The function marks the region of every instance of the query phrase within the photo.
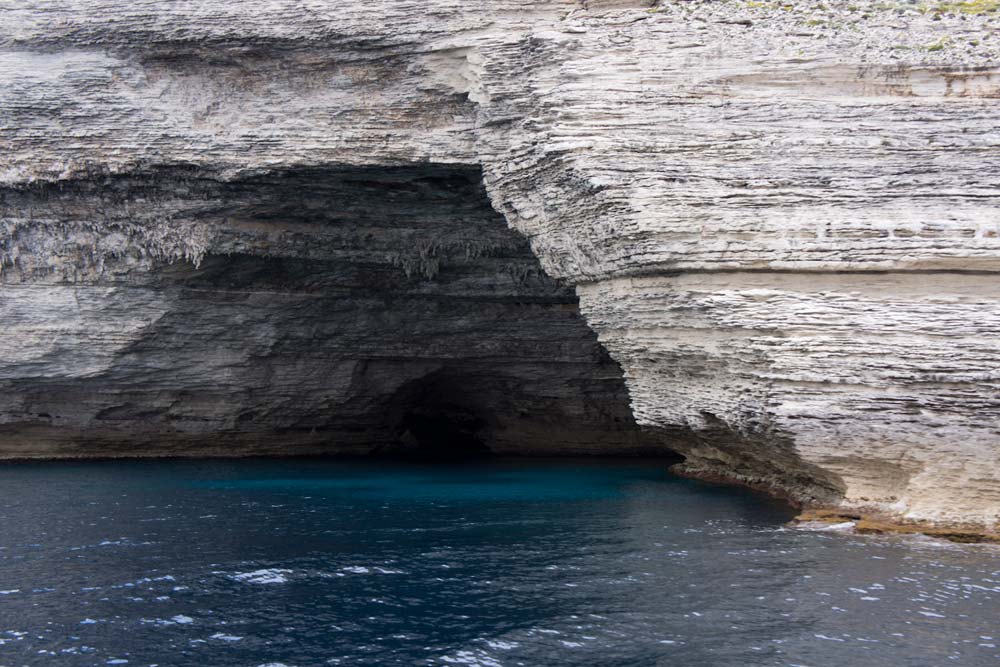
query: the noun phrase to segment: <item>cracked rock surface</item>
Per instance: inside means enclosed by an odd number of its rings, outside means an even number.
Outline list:
[[[0,1],[0,263],[1,267],[0,444],[5,456],[224,451],[369,451],[377,440],[407,439],[440,416],[501,451],[679,451],[688,473],[770,488],[800,501],[878,511],[909,519],[994,526],[1000,513],[1000,117],[1000,7],[991,2],[647,2],[627,0],[186,3]]]

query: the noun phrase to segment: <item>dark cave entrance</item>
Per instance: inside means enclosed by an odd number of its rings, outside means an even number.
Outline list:
[[[420,458],[439,459],[457,459],[478,458],[491,455],[491,451],[477,432],[481,429],[485,422],[469,410],[453,404],[435,402],[416,406],[405,415],[402,421],[404,429],[401,439],[404,443],[404,451]]]
[[[439,372],[409,383],[400,389],[391,400],[389,413],[398,435],[396,441],[378,450],[381,455],[424,460],[463,460],[487,457],[493,453],[487,444],[489,425],[488,413],[472,401],[473,392],[469,380]]]
[[[104,256],[99,267],[78,267],[94,285],[130,285],[106,304],[85,302],[79,322],[122,317],[121,329],[132,330],[131,311],[150,312],[150,321],[121,354],[106,341],[109,369],[85,380],[69,375],[42,384],[25,375],[15,401],[37,417],[50,455],[382,455],[435,459],[517,456],[663,455],[670,450],[661,435],[642,431],[633,419],[622,369],[609,357],[582,316],[574,289],[546,275],[530,246],[491,205],[478,167],[428,164],[399,167],[328,166],[256,172],[232,181],[192,167],[174,167],[41,187],[18,193],[15,202],[23,209],[49,209],[53,219],[76,207],[101,207],[109,230],[130,229],[138,202],[157,202],[158,209],[177,211],[212,232],[200,262],[158,261],[148,266],[123,257]],[[17,451],[20,427],[11,427],[8,441],[0,431],[0,447]],[[77,351],[85,362],[94,353],[82,345]],[[57,427],[47,415],[64,415]]]

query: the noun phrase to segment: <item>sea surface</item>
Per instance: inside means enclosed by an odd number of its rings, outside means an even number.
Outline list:
[[[386,666],[731,666],[888,667],[1000,665],[1000,551],[995,547],[963,546],[910,537],[865,537],[785,528],[791,512],[760,496],[671,477],[662,463],[635,461],[488,461],[461,465],[292,460],[65,462],[0,465],[0,665],[71,665],[304,667],[317,665]]]

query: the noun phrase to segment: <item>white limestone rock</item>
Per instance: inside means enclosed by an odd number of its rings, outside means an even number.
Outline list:
[[[113,289],[114,276],[148,284],[166,262],[196,262],[230,253],[354,262],[366,252],[363,233],[344,251],[327,231],[295,242],[295,224],[275,235],[266,225],[296,215],[231,204],[231,194],[256,178],[306,169],[481,168],[492,205],[525,237],[548,274],[576,287],[584,316],[624,372],[636,420],[685,456],[691,473],[765,486],[802,501],[881,511],[910,519],[995,526],[1000,512],[1000,284],[1000,12],[993,2],[827,2],[486,0],[191,3],[6,1],[0,30],[1,256],[5,295],[16,289]],[[436,251],[378,233],[383,260],[401,269],[427,266]],[[128,178],[168,168],[179,185],[142,196]],[[52,357],[50,341],[10,352],[0,374],[20,374],[18,359]],[[74,184],[125,178],[114,200]],[[131,315],[135,323],[161,308],[154,299]],[[461,226],[427,224],[425,234],[455,234]],[[220,183],[213,195],[197,182]]]

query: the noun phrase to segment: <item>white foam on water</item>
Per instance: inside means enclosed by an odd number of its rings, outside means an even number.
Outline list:
[[[0,590],[0,595],[8,595],[21,592],[20,591],[20,589],[11,589],[7,590]]]
[[[852,532],[855,527],[855,522],[851,521],[847,521],[838,523],[830,523],[810,521],[806,521],[798,524],[794,527],[797,529],[812,532]]]
[[[120,537],[116,539],[105,539],[98,543],[98,546],[107,546],[126,545],[130,543],[129,538],[125,537]]]
[[[453,664],[466,665],[470,667],[502,667],[501,663],[489,656],[481,653],[475,653],[471,651],[460,651],[451,656],[444,656],[439,659],[446,664]]]
[[[243,583],[260,584],[270,584],[287,583],[287,575],[293,571],[289,569],[271,568],[273,569],[263,569],[245,573],[238,573],[230,576],[232,579]]]
[[[171,619],[153,618],[155,619],[142,618],[138,621],[142,624],[161,626],[170,626],[180,624],[190,624],[194,622],[190,617],[179,615]]]
[[[230,642],[240,641],[244,638],[240,636],[229,635],[222,633],[215,633],[208,638],[212,639]]]

